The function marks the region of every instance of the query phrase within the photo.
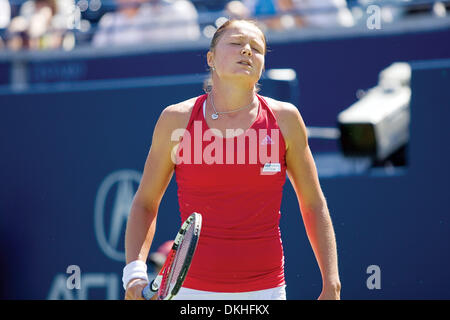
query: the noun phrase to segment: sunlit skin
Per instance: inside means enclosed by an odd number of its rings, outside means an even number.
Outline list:
[[[233,28],[227,29],[218,42],[213,52],[209,51],[207,55],[208,63],[209,67],[214,67],[213,78],[216,86],[218,81],[231,81],[235,82],[236,86],[245,86],[241,89],[251,90],[258,81],[262,73],[265,61],[265,44],[260,30],[248,24],[237,24]]]
[[[255,88],[264,68],[266,44],[262,33],[254,24],[244,21],[236,21],[229,24],[207,55],[207,63],[211,69],[212,89],[206,102],[205,119],[210,128],[216,128],[224,133],[229,129],[248,129],[256,118],[259,105]],[[322,290],[318,299],[339,299],[341,286],[339,277],[335,236],[326,201],[321,189],[315,164],[308,142],[306,126],[297,107],[289,103],[264,97],[275,116],[286,144],[286,153],[285,157],[288,177],[297,196],[299,207],[308,237],[322,276]],[[162,112],[154,129],[152,143],[145,165],[141,182],[134,198],[128,221],[126,235],[126,263],[137,260],[146,261],[149,250],[155,233],[159,204],[174,173],[175,165],[172,159],[172,153],[178,142],[171,139],[172,133],[176,130],[187,127],[197,97],[166,107]],[[125,299],[142,299],[141,293],[147,281],[135,279],[128,284]],[[211,101],[212,95],[217,111],[226,111],[237,110],[248,104],[248,108],[232,113],[222,114],[216,121],[211,118],[213,111]]]
[[[235,110],[247,105],[252,104],[247,108],[240,112],[232,113],[222,116],[217,120],[211,120],[211,115],[213,112],[211,101],[208,97],[206,112],[206,120],[210,128],[219,129],[224,136],[226,129],[247,129],[256,118],[258,110],[258,102],[255,98],[255,85],[259,80],[264,69],[266,45],[265,44],[264,36],[258,28],[252,24],[243,22],[234,22],[220,37],[214,49],[210,50],[207,55],[207,62],[212,71],[211,75],[213,83],[211,95],[214,99],[214,103],[217,111],[228,111]]]

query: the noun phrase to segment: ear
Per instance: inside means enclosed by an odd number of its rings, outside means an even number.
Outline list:
[[[209,51],[207,53],[207,63],[210,68],[214,67],[214,56],[213,52]]]

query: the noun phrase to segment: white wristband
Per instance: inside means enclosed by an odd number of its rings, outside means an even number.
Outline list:
[[[140,260],[135,260],[126,265],[123,270],[123,276],[122,278],[124,290],[126,290],[128,284],[132,279],[136,279],[137,278],[146,280],[148,283],[147,267],[146,263]]]

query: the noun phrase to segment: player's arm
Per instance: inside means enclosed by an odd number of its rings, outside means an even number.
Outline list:
[[[282,103],[278,121],[287,145],[286,158],[288,176],[296,193],[306,231],[321,272],[323,284],[322,292],[319,299],[340,299],[340,281],[338,271],[337,251],[334,231],[328,209],[325,197],[321,189],[314,160],[309,147],[308,142],[306,127],[298,110],[295,106],[286,103]]]
[[[156,221],[160,202],[169,183],[173,174],[174,167],[174,163],[171,158],[171,152],[178,141],[171,141],[171,135],[173,131],[178,125],[179,115],[172,107],[168,107],[161,114],[155,126],[153,134],[152,143],[145,164],[141,181],[132,203],[131,209],[127,224],[125,239],[126,263],[138,260],[146,262],[147,257],[155,232]],[[141,298],[141,292],[147,282],[135,279],[129,282],[125,296],[126,299],[136,299]]]

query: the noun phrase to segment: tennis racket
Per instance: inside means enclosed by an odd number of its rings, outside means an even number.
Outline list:
[[[142,296],[149,301],[155,294],[157,291],[157,300],[170,300],[177,294],[184,281],[190,266],[194,254],[196,249],[199,238],[202,225],[202,218],[201,214],[194,212],[183,223],[175,239],[172,247],[161,270],[158,274],[156,278],[143,289]]]

